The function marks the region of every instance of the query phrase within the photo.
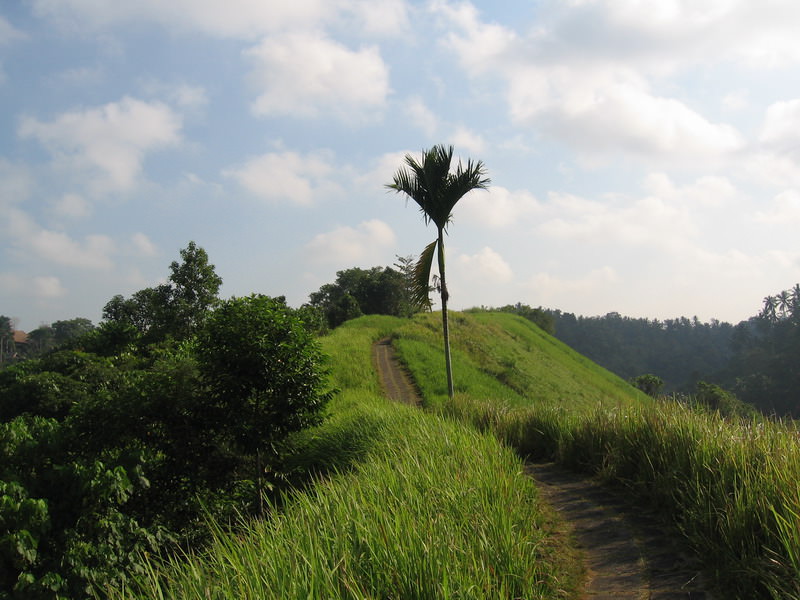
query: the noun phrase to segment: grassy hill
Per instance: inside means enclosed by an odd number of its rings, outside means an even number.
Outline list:
[[[600,474],[622,485],[676,523],[734,598],[796,598],[800,592],[800,457],[797,431],[789,424],[731,422],[713,413],[698,413],[682,405],[653,401],[519,317],[507,314],[455,314],[451,320],[456,398],[448,402],[443,373],[439,314],[420,315],[411,320],[374,316],[350,321],[321,340],[338,393],[324,425],[296,436],[293,462],[296,487],[265,520],[246,523],[233,535],[219,529],[214,543],[204,552],[153,564],[133,589],[115,590],[113,598],[564,598],[577,590],[578,568],[530,480],[522,475],[519,455],[548,456],[573,467]],[[424,395],[425,412],[382,399],[370,352],[372,342],[389,335]]]

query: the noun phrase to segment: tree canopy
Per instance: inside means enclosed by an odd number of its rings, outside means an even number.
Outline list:
[[[114,296],[103,308],[103,317],[105,321],[134,326],[146,344],[164,338],[185,339],[198,330],[208,312],[217,301],[222,279],[215,272],[214,265],[209,263],[207,252],[192,240],[185,249],[180,250],[181,262],[173,261],[170,265],[169,283],[139,290],[127,299],[121,295]]]
[[[352,268],[336,272],[335,282],[322,285],[318,291],[310,294],[308,306],[321,311],[329,328],[333,328],[350,319],[367,314],[382,314],[405,317],[412,315],[417,309],[411,299],[411,280],[408,271],[403,271],[405,263],[400,262],[397,269],[376,266],[369,269]]]

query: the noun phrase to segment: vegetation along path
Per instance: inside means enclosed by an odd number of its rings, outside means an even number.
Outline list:
[[[618,494],[591,478],[567,471],[553,463],[528,463],[525,472],[534,478],[543,497],[565,520],[585,558],[586,577],[583,598],[590,600],[679,600],[711,600],[697,568],[675,539],[659,526],[656,519],[631,506]],[[389,399],[418,405],[422,402],[412,379],[399,363],[389,337],[374,343],[373,357],[384,391]]]

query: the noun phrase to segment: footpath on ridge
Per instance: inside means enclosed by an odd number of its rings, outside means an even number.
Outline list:
[[[581,597],[590,600],[713,600],[698,569],[687,553],[681,549],[679,542],[659,525],[655,517],[627,503],[620,494],[592,478],[566,470],[553,463],[526,463],[525,472],[535,480],[542,497],[564,519],[579,550],[583,553],[586,572],[585,586]],[[373,344],[373,360],[387,399],[421,406],[420,395],[410,376],[398,360],[388,337]]]

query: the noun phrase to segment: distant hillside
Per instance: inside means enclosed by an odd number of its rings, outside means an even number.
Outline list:
[[[684,317],[664,321],[626,317],[616,313],[593,317],[578,316],[556,310],[547,310],[547,314],[553,318],[556,337],[606,368],[626,379],[647,373],[656,375],[665,381],[665,392],[692,392],[699,379],[721,384],[732,355],[732,338],[736,327],[731,324],[714,320],[708,323]]]
[[[456,392],[469,392],[470,396],[502,400],[514,407],[540,402],[576,410],[646,401],[650,400],[618,377],[521,317],[502,312],[482,312],[478,313],[453,313],[450,322]],[[446,384],[442,375],[441,332],[440,313],[418,315],[399,326],[394,333],[394,344],[420,386],[427,402],[436,402],[446,398]]]

